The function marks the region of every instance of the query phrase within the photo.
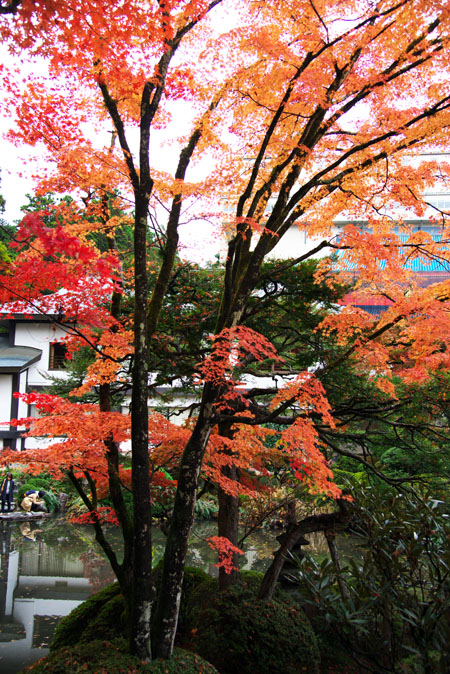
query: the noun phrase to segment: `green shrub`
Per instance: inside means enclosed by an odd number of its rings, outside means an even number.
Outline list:
[[[85,643],[92,640],[105,639],[109,641],[117,637],[125,635],[127,631],[126,619],[124,614],[125,604],[118,582],[108,586],[78,606],[58,624],[51,646],[51,651],[64,647],[73,645],[79,642]],[[205,582],[209,577],[203,570],[193,567],[186,567],[184,577],[178,624],[180,631],[186,628],[188,612],[188,601],[193,590],[199,585]],[[162,561],[154,568],[154,582],[158,592],[161,580]]]
[[[48,512],[52,512],[54,513],[59,511],[60,509],[60,505],[58,499],[54,493],[50,491],[45,491],[44,499]]]
[[[260,586],[264,576],[263,572],[252,570],[240,570],[240,583],[244,585],[249,593],[250,596],[257,596]],[[297,603],[292,601],[292,595],[284,590],[277,583],[273,595],[273,600],[283,603],[295,604]]]
[[[155,660],[145,666],[138,658],[127,653],[125,640],[117,639],[112,642],[100,640],[84,643],[68,648],[62,648],[51,653],[30,667],[23,670],[23,674],[30,672],[36,674],[94,674],[219,674],[215,668],[197,655],[177,648],[171,660]]]
[[[218,504],[214,500],[210,499],[200,499],[196,501],[194,511],[195,517],[198,519],[209,520],[213,519],[217,516],[218,510]]]
[[[257,585],[254,578],[250,578],[250,582],[244,578],[243,582],[239,583],[226,592],[219,592],[217,581],[210,581],[200,586],[191,594],[190,609],[190,625],[192,629],[192,636],[189,646],[216,666],[222,674],[255,674],[297,674],[303,670],[311,674],[318,674],[320,658],[316,638],[308,620],[302,611],[287,603],[259,600],[255,597]]]
[[[126,653],[126,644],[124,640],[112,643],[98,640],[87,643],[66,647],[51,651],[49,655],[23,670],[21,674],[32,672],[34,674],[90,674],[130,674],[142,671],[139,659]]]
[[[151,674],[219,674],[218,670],[210,663],[205,660],[197,654],[183,649],[176,648],[170,660],[163,660],[159,659],[155,660],[149,665],[148,665],[141,671]]]
[[[45,491],[51,487],[48,481],[42,478],[36,478],[32,477],[27,479],[25,483],[20,487],[17,493],[17,500],[20,504],[26,492],[32,490],[41,490]]]
[[[62,619],[56,627],[53,639],[50,648],[53,651],[65,647],[77,644],[80,640],[84,631],[89,628],[91,623],[99,616],[103,608],[106,604],[120,593],[120,587],[118,583],[113,583],[100,591],[78,606],[67,616]]]
[[[449,673],[450,613],[449,572],[450,556],[450,528],[444,504],[434,499],[418,498],[406,488],[401,492],[383,486],[382,492],[375,483],[367,486],[353,485],[352,490],[354,515],[351,525],[354,549],[361,549],[364,555],[356,555],[337,568],[332,560],[324,560],[320,563],[306,555],[290,575],[297,583],[297,592],[311,612],[311,621],[324,645],[325,657],[335,660],[336,648],[340,648],[375,671],[392,667],[391,671]]]
[[[80,636],[80,643],[84,643],[102,639],[111,641],[117,638],[126,636],[127,632],[127,626],[125,612],[125,602],[122,594],[116,594],[99,608],[98,613],[88,623],[85,627]]]

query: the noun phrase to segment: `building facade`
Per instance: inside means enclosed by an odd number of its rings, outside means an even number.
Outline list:
[[[7,308],[0,308],[0,448],[25,449],[26,439],[21,437],[25,429],[11,426],[8,422],[12,419],[35,416],[36,412],[33,405],[27,405],[15,394],[41,390],[49,385],[49,375],[56,377],[65,377],[64,365],[65,347],[60,341],[66,334],[54,321],[54,316],[39,315],[10,314]]]

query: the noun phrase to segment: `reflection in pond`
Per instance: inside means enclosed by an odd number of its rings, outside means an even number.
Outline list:
[[[0,549],[1,553],[0,582],[0,671],[4,674],[13,674],[46,654],[57,621],[68,613],[93,592],[113,580],[109,565],[93,548],[93,534],[86,529],[72,527],[59,520],[51,520],[26,522],[0,521]]]
[[[107,561],[96,544],[92,528],[88,526],[73,526],[58,517],[44,520],[21,522],[0,520],[0,674],[13,674],[46,654],[57,622],[91,594],[113,581],[114,576]],[[212,574],[216,573],[216,554],[209,547],[205,539],[215,533],[216,524],[208,522],[197,524],[192,535],[186,564],[200,567]],[[262,571],[267,567],[277,546],[274,533],[258,532],[246,541],[245,552],[241,564],[243,568]],[[153,544],[154,564],[163,556],[165,537],[159,530],[155,530]],[[326,554],[325,540],[319,536],[313,535],[308,537],[312,543],[307,548],[315,554]],[[118,530],[110,530],[111,536],[116,539],[116,549],[120,550]]]

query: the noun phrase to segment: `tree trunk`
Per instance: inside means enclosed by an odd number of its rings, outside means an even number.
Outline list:
[[[218,536],[227,538],[233,545],[237,546],[238,542],[239,508],[239,499],[222,489],[219,482],[218,493],[219,510],[218,515]],[[220,590],[226,590],[239,579],[239,571],[234,570],[230,573],[226,573],[224,568],[219,567],[219,586]],[[238,473],[235,465],[224,465],[221,470],[222,475],[237,484],[238,478]],[[231,422],[219,422],[219,435],[228,439],[232,439],[234,435]],[[232,457],[232,450],[226,448],[221,451]],[[237,555],[233,554],[232,564],[237,567]]]
[[[219,503],[218,526],[218,536],[228,538],[233,545],[237,546],[238,540],[239,510],[239,499],[223,490],[219,485],[218,497]],[[220,590],[226,590],[239,579],[239,570],[234,570],[230,573],[226,573],[222,566],[219,570],[219,586]],[[237,474],[237,470],[235,466],[224,466],[221,471],[226,477],[236,482],[238,478]],[[233,565],[237,567],[237,555],[233,554]]]
[[[148,351],[147,318],[148,287],[146,261],[147,211],[150,192],[136,195],[136,207],[134,241],[135,270],[134,343],[134,359],[132,377],[133,383],[131,409],[132,478],[134,526],[133,549],[133,589],[130,642],[130,651],[144,661],[151,660],[150,635],[151,605],[153,596],[152,575],[152,541],[151,530],[152,520],[150,490],[148,442]]]
[[[213,406],[214,394],[206,384],[199,416],[191,437],[186,446],[180,464],[177,489],[175,497],[174,506],[166,543],[163,570],[152,635],[152,645],[154,657],[169,658],[172,654],[178,619],[181,592],[188,541],[193,521],[197,487],[203,458],[213,423]]]
[[[258,596],[261,599],[271,599],[286,557],[303,535],[317,531],[328,531],[343,530],[349,523],[352,517],[352,513],[348,501],[341,499],[336,501],[340,511],[329,513],[309,516],[295,525],[288,528],[287,532],[282,539],[280,547],[274,556],[274,560],[266,572],[261,584]]]
[[[345,601],[349,598],[349,594],[347,586],[342,576],[342,568],[339,553],[337,548],[335,539],[336,535],[336,531],[324,531],[330,553],[331,558],[333,562],[336,572],[336,576],[342,599]]]

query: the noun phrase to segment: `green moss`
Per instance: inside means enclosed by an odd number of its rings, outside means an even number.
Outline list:
[[[143,671],[139,659],[125,652],[126,644],[122,641],[114,643],[98,640],[90,642],[54,650],[47,656],[43,658],[33,665],[23,670],[22,674],[30,672],[37,674],[89,674],[130,674]]]
[[[247,590],[250,596],[256,597],[259,591],[260,586],[265,574],[262,572],[251,570],[242,570],[240,573],[240,582]],[[273,599],[280,602],[286,602],[290,604],[295,603],[291,601],[290,595],[279,587],[278,583],[273,594]]]
[[[225,593],[218,592],[218,582],[198,568],[186,567],[180,613],[178,638],[193,651],[214,664],[222,674],[297,674],[303,671],[313,674],[318,672],[319,655],[315,636],[305,615],[296,607],[280,601],[265,602],[255,599],[261,579],[261,574],[250,572],[242,573],[241,582]],[[115,638],[125,636],[127,628],[124,616],[124,602],[118,584],[113,584],[96,594],[78,607],[58,625],[51,647],[51,654],[60,655],[54,660],[48,660],[46,669],[32,669],[33,672],[62,672],[95,671],[101,674],[138,671],[166,674],[209,672],[217,671],[194,654],[182,651],[169,661],[154,661],[145,669],[121,669],[116,667],[135,666],[132,660],[126,660],[126,641]],[[110,663],[97,660],[81,660],[81,652],[92,652],[92,643],[122,643],[123,658],[114,656],[114,669],[108,669]],[[154,582],[159,587],[162,567],[158,565],[154,572]],[[67,663],[70,656],[72,665],[64,670],[60,663]],[[83,669],[85,663],[90,667],[97,663],[97,669]]]
[[[197,655],[177,648],[171,660],[155,660],[145,665],[136,657],[126,653],[126,644],[124,640],[118,639],[111,642],[102,640],[97,640],[68,648],[61,648],[42,659],[30,667],[26,668],[22,673],[47,674],[105,674],[218,674],[217,670],[209,663]]]
[[[91,597],[75,609],[58,624],[51,646],[51,650],[76,644],[81,641],[85,643],[95,639],[105,639],[109,641],[127,633],[127,625],[125,615],[125,603],[118,584],[114,583]],[[193,567],[186,567],[184,576],[178,626],[180,630],[184,630],[188,621],[188,601],[193,590],[209,578],[208,574],[200,569]],[[160,563],[154,568],[154,582],[158,592],[161,580],[162,564]]]
[[[120,587],[117,583],[113,583],[100,591],[78,606],[67,616],[62,619],[56,627],[54,637],[50,647],[52,651],[60,648],[77,644],[80,640],[83,633],[99,615],[106,604],[112,599],[118,596],[120,592]]]
[[[155,660],[142,671],[151,674],[219,674],[218,670],[210,663],[205,660],[197,654],[189,651],[177,648],[170,660]]]
[[[125,615],[125,602],[122,594],[117,594],[107,601],[99,610],[95,617],[89,621],[83,630],[80,636],[80,642],[84,643],[101,639],[111,641],[116,638],[125,636],[127,633],[127,627]]]
[[[190,615],[192,636],[189,646],[216,666],[222,674],[256,674],[297,674],[305,670],[310,674],[318,674],[320,657],[316,638],[308,620],[302,611],[294,606],[276,601],[265,601],[256,599],[255,582],[253,578],[238,584],[226,592],[219,592],[216,581],[198,587],[192,595]]]

